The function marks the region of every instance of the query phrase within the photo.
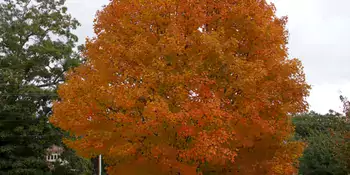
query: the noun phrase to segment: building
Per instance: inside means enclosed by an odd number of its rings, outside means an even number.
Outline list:
[[[51,170],[54,169],[54,163],[59,162],[62,164],[60,165],[65,165],[69,163],[68,161],[64,160],[61,159],[61,155],[63,154],[64,150],[64,148],[56,145],[53,145],[47,149],[46,160],[46,161],[48,164],[48,166]],[[98,156],[96,157],[91,159],[92,165],[93,163],[92,175],[104,175],[108,174],[105,172],[104,166],[102,162],[102,156]],[[71,171],[75,171],[77,170],[71,169]]]
[[[62,165],[68,164],[68,162],[64,160],[61,159],[61,155],[64,151],[65,150],[61,147],[54,145],[53,145],[47,149],[46,159],[46,163],[47,162],[50,169],[53,169],[54,167],[54,163],[58,162]]]

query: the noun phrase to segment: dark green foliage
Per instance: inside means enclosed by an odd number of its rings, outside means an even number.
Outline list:
[[[300,160],[300,166],[299,173],[305,175],[346,175],[350,173],[347,168],[346,162],[344,158],[344,146],[345,140],[344,136],[350,131],[350,125],[346,122],[345,117],[338,113],[333,113],[335,112],[331,111],[327,115],[322,115],[312,112],[294,117],[293,119],[294,125],[295,123],[296,138],[305,141],[307,144],[307,148],[305,149],[303,157]]]
[[[8,174],[12,175],[21,174],[41,174],[50,172],[44,158],[46,149],[53,144],[62,145],[62,132],[55,128],[47,122],[48,117],[51,113],[51,102],[58,97],[55,92],[58,84],[64,81],[64,75],[67,70],[78,65],[82,61],[78,53],[74,50],[77,37],[70,32],[80,24],[67,13],[63,0],[5,0],[0,2],[0,174]],[[81,172],[89,169],[89,164],[69,150],[64,156],[73,161],[72,165]]]
[[[344,122],[345,118],[341,114],[330,111],[328,114],[324,115],[319,114],[312,111],[309,113],[300,115],[293,118],[293,121],[295,125],[295,132],[296,132],[298,136],[300,136],[304,138],[310,136],[313,132],[317,131],[318,132],[326,132],[330,130],[328,129],[332,129],[336,131],[344,131],[348,125]]]
[[[66,165],[60,165],[60,163],[56,163],[54,166],[55,168],[53,172],[51,173],[54,175],[77,175],[75,174],[84,175],[91,175],[92,172],[90,170],[92,169],[92,165],[89,159],[82,159],[82,158],[75,155],[74,151],[66,147],[64,147],[66,151],[61,155],[62,158],[68,162],[70,163]]]

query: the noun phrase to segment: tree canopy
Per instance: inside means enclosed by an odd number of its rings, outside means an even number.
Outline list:
[[[70,132],[76,139],[69,139],[66,143],[84,156],[103,154],[110,174],[156,174],[169,173],[194,174],[198,173],[235,174],[291,174],[297,171],[297,161],[303,151],[303,143],[290,140],[293,128],[289,115],[303,111],[308,107],[305,98],[308,94],[309,85],[306,84],[302,65],[298,59],[288,59],[288,33],[286,29],[287,17],[278,18],[275,14],[275,7],[264,0],[230,0],[224,1],[210,0],[113,0],[104,9],[98,12],[94,27],[96,37],[87,41],[85,53],[86,63],[69,72],[65,83],[59,87],[60,100],[54,104],[54,114],[49,120],[62,129]]]
[[[81,62],[81,58],[74,49],[78,38],[71,32],[79,25],[78,21],[71,17],[68,13],[63,0],[4,0],[0,2],[0,174],[9,174],[13,175],[20,174],[42,174],[46,172],[50,172],[45,157],[47,148],[53,144],[62,145],[62,140],[63,132],[48,123],[48,118],[51,114],[52,100],[57,99],[56,89],[57,85],[63,81],[65,72],[72,67],[76,66]],[[72,153],[68,155],[82,161],[71,162],[75,167],[78,171],[85,171],[84,166],[78,166],[83,160]]]
[[[293,118],[293,122],[295,125],[296,138],[305,142],[307,146],[300,160],[300,166],[299,173],[303,175],[342,175],[350,173],[349,164],[349,140],[347,136],[350,130],[350,124],[346,120],[346,116],[330,111],[330,113],[323,115],[312,112],[299,115]]]

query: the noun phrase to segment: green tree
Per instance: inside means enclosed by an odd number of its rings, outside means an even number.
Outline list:
[[[343,143],[341,148],[340,151],[342,153],[341,156],[342,160],[345,162],[347,171],[350,172],[350,132],[348,129],[346,133],[344,133],[344,143]],[[340,97],[341,102],[342,100],[343,106],[343,111],[345,114],[346,118],[346,122],[350,123],[349,122],[350,116],[350,102],[347,97],[341,96]]]
[[[340,114],[331,110],[328,114],[323,115],[312,112],[300,115],[293,118],[293,121],[295,125],[296,138],[305,141],[308,145],[304,152],[303,156],[300,159],[300,165],[299,173],[305,175],[345,175],[350,173],[346,167],[346,163],[344,155],[344,147],[345,135],[350,129],[350,125],[346,122],[346,118]]]
[[[53,172],[51,173],[54,175],[77,175],[75,174],[84,175],[91,175],[92,173],[91,168],[92,170],[92,165],[90,160],[88,159],[82,159],[81,157],[77,156],[73,150],[68,148],[69,147],[63,146],[66,151],[65,150],[61,156],[65,161],[69,162],[69,164],[65,164],[61,165],[60,161],[55,164],[54,165],[55,168]]]
[[[48,117],[51,113],[51,101],[57,99],[56,90],[56,86],[64,81],[65,72],[71,68],[76,66],[81,62],[81,58],[75,49],[78,38],[71,32],[79,25],[78,21],[74,19],[67,13],[67,9],[64,5],[64,0],[5,0],[0,2],[0,120],[0,174],[41,174],[49,171],[44,157],[46,148],[53,144],[62,145],[62,140],[63,132],[52,126],[48,121]],[[75,167],[82,173],[87,165]],[[72,151],[68,156],[75,156]],[[80,161],[84,162],[84,159],[77,157]]]

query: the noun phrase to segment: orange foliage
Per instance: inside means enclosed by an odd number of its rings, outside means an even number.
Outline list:
[[[286,18],[276,18],[274,6],[262,0],[115,0],[98,13],[95,23],[95,32],[97,37],[87,41],[85,54],[87,62],[68,74],[67,82],[59,88],[60,101],[54,104],[54,114],[50,120],[57,126],[79,137],[74,140],[67,140],[67,144],[78,151],[81,155],[90,156],[103,154],[109,167],[110,174],[120,173],[125,174],[143,174],[169,173],[193,174],[214,171],[219,174],[291,174],[296,171],[295,164],[303,149],[303,145],[298,142],[288,142],[293,129],[288,115],[303,111],[308,107],[305,101],[309,87],[305,82],[301,63],[296,59],[287,59],[287,44]],[[129,166],[135,167],[126,172]]]

